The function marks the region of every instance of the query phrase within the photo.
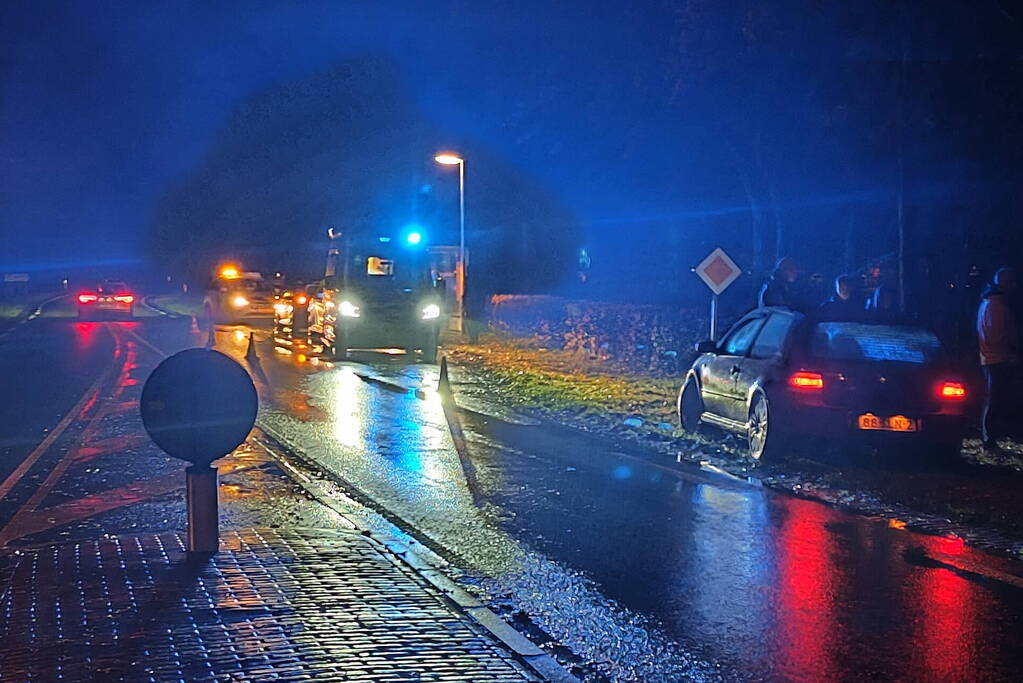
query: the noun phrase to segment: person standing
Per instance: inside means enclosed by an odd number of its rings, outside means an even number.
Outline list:
[[[846,274],[837,276],[834,282],[835,293],[820,306],[819,312],[821,316],[841,319],[849,316],[862,315],[864,308],[864,303],[855,296],[856,286],[855,278]]]
[[[783,257],[778,261],[772,274],[759,291],[757,303],[759,307],[770,306],[781,306],[799,310],[803,309],[803,297],[798,284],[799,270],[795,260],[790,257]]]
[[[996,272],[992,281],[983,294],[976,321],[980,360],[986,383],[986,393],[982,416],[982,440],[985,448],[997,448],[996,440],[1005,434],[1005,413],[1013,401],[1012,392],[1013,377],[1019,357],[1019,343],[1017,322],[1008,298],[1017,289],[1017,279],[1015,271],[1009,268],[1001,268]]]

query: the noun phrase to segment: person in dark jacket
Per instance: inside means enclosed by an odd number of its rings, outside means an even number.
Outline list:
[[[771,276],[762,287],[758,296],[758,306],[781,306],[799,310],[805,308],[798,281],[799,271],[797,264],[791,257],[782,257],[777,263]]]
[[[863,301],[856,296],[856,281],[852,276],[845,274],[837,276],[834,282],[835,293],[826,301],[820,307],[819,313],[821,317],[841,319],[862,315],[864,308]]]
[[[886,285],[879,285],[873,291],[867,299],[865,309],[873,313],[882,315],[895,313],[898,306],[898,292],[893,288]]]
[[[1017,276],[1011,268],[1002,268],[996,272],[992,282],[983,293],[977,317],[977,327],[980,361],[986,382],[986,393],[982,416],[982,440],[985,448],[997,448],[996,438],[1004,436],[1007,407],[1013,404],[1012,388],[1020,351],[1017,322],[1008,298],[1017,289]]]

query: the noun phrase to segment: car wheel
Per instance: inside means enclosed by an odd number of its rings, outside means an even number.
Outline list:
[[[687,432],[694,433],[700,424],[700,418],[704,410],[702,398],[699,388],[695,379],[690,377],[685,383],[680,391],[677,409],[680,426]]]
[[[747,426],[747,436],[749,447],[749,456],[755,460],[765,462],[776,460],[782,447],[783,440],[777,425],[777,421],[772,419],[769,401],[766,395],[762,393],[756,393],[751,401]]]

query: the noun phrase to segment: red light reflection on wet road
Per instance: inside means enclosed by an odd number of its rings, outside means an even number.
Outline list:
[[[98,335],[102,330],[102,324],[95,322],[76,322],[74,325],[76,340],[76,348],[83,351],[91,348],[95,343]]]
[[[934,680],[965,680],[973,669],[972,663],[974,644],[978,637],[975,611],[978,586],[950,570],[924,568],[920,581],[920,590],[914,593],[919,597],[920,622],[921,632],[917,640],[927,646],[922,648],[925,667]],[[938,537],[926,538],[927,553],[939,557],[943,555],[960,556],[966,551],[962,540]]]
[[[781,587],[779,593],[777,637],[781,640],[777,643],[786,678],[796,671],[804,675],[810,672],[818,680],[835,680],[842,670],[836,663],[836,646],[844,640],[835,611],[837,582],[842,575],[836,561],[835,536],[824,527],[832,512],[820,504],[806,501],[793,501],[788,514],[782,521],[777,537],[778,570]]]

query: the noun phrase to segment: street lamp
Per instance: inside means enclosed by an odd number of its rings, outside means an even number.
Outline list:
[[[459,322],[460,332],[465,333],[464,308],[466,268],[465,255],[465,159],[455,154],[449,153],[440,153],[435,156],[435,161],[440,164],[450,166],[456,164],[459,168],[459,201],[460,223],[459,256],[458,283],[459,298],[458,302]]]

